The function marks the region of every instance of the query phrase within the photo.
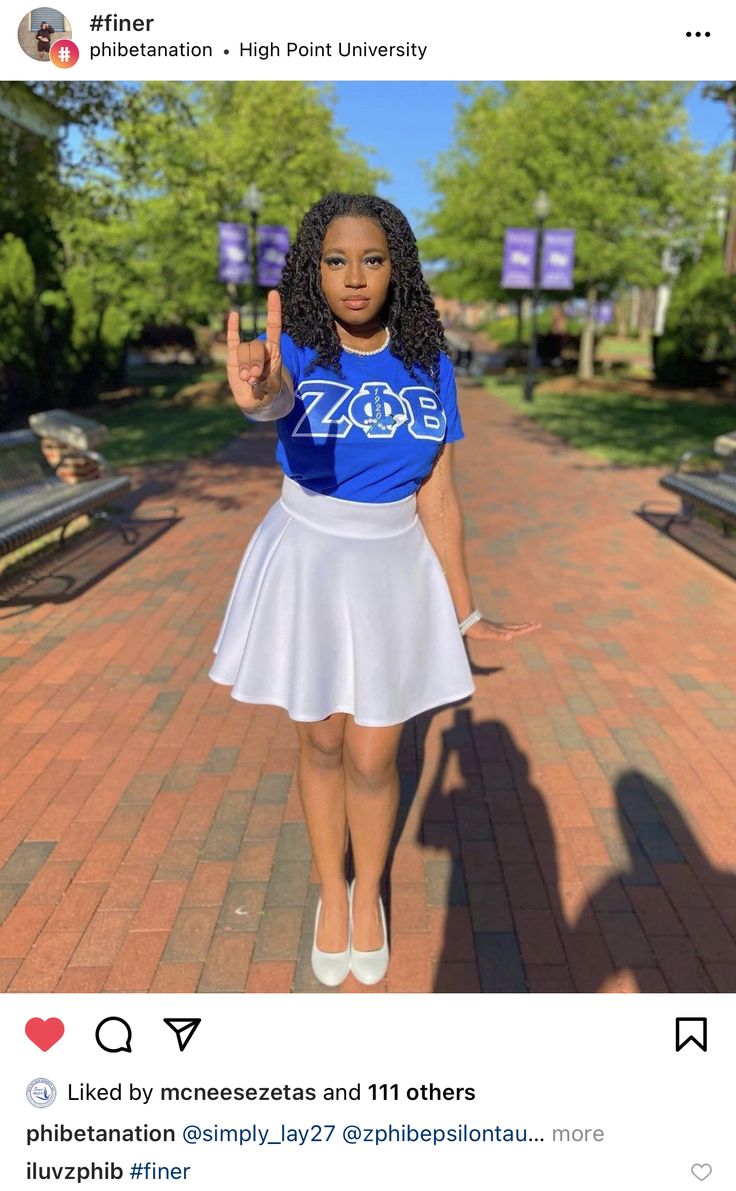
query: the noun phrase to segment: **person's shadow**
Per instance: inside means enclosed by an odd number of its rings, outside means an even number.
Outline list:
[[[528,761],[505,724],[496,720],[475,722],[468,707],[418,717],[416,722],[419,783],[413,792],[405,784],[397,833],[421,843],[429,912],[444,922],[435,969],[434,991],[453,992],[599,991],[606,990],[698,992],[730,989],[728,972],[736,972],[736,944],[727,924],[736,922],[736,875],[712,866],[683,814],[667,791],[646,775],[632,769],[621,774],[614,784],[616,809],[593,811],[599,835],[610,857],[610,870],[589,867],[584,873],[588,895],[580,907],[580,881],[561,881],[557,844],[544,796],[531,780]]]

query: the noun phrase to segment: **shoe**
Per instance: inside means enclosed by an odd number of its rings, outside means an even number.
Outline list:
[[[367,985],[373,985],[382,980],[386,973],[389,961],[389,951],[385,913],[382,900],[379,896],[379,906],[384,938],[382,947],[376,950],[366,951],[361,951],[352,946],[352,904],[354,885],[354,880],[350,887],[349,903],[350,911],[350,968],[353,974],[360,983]]]
[[[316,944],[322,901],[320,897],[316,910],[312,950],[311,955],[311,963],[314,974],[322,984],[333,987],[338,986],[345,980],[350,970],[350,926],[348,936],[348,948],[341,952],[328,952],[320,950]]]

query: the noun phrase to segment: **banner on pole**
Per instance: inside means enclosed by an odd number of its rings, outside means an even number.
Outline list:
[[[279,285],[289,245],[288,229],[282,226],[275,225],[258,227],[258,283],[265,288],[273,288]]]
[[[540,288],[547,290],[573,289],[573,280],[575,231],[563,229],[546,229],[543,234]]]
[[[536,257],[537,234],[534,229],[524,228],[507,228],[505,234],[502,279],[501,283],[504,288],[529,290],[533,289]]]
[[[249,256],[249,239],[247,226],[243,224],[226,222],[218,222],[219,238],[219,278],[222,282],[239,284],[248,281],[251,274]]]
[[[226,222],[219,222],[218,226],[219,232],[219,277],[222,282],[241,284],[250,282],[252,274],[249,228],[246,224]],[[276,225],[264,225],[257,228],[258,250],[258,284],[265,288],[273,288],[279,284],[289,244],[288,228]]]

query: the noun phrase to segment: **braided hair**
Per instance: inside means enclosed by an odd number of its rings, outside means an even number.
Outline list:
[[[313,348],[317,354],[308,371],[320,365],[340,374],[341,343],[335,328],[334,318],[322,290],[320,266],[326,229],[333,220],[343,217],[366,218],[382,228],[386,236],[392,272],[382,318],[390,334],[390,350],[414,377],[419,368],[436,383],[439,375],[439,352],[448,351],[443,328],[421,269],[416,239],[406,218],[396,206],[378,196],[334,192],[319,200],[304,216],[295,239],[288,252],[279,289],[282,301],[283,328],[298,346]]]

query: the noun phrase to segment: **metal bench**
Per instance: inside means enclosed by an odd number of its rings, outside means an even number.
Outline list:
[[[736,435],[725,435],[716,441],[711,451],[695,450],[686,451],[679,457],[673,473],[663,476],[660,480],[661,486],[679,496],[681,501],[681,510],[677,517],[679,521],[690,521],[698,513],[705,513],[709,520],[719,522],[723,535],[729,538],[736,523]]]
[[[108,463],[95,452],[79,452],[95,459],[104,474],[99,478],[72,484],[59,479],[42,454],[36,433],[29,429],[0,433],[0,557],[5,555],[61,526],[63,536],[69,524],[84,513],[109,519],[103,508],[131,487],[129,477],[114,475]]]

